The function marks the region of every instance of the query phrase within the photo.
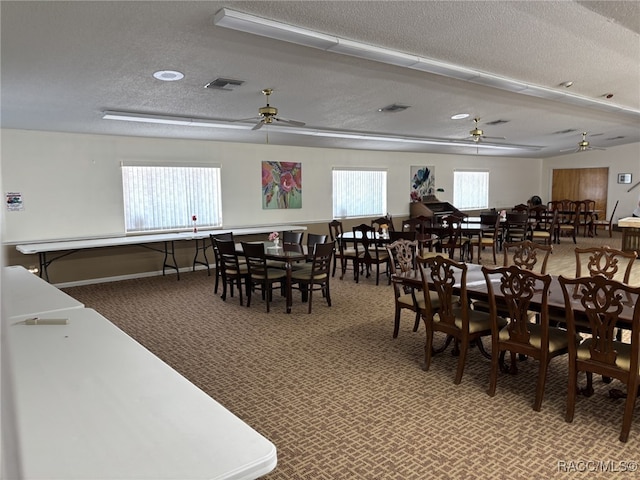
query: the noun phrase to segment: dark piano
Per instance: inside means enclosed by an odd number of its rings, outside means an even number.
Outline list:
[[[433,194],[422,198],[422,202],[412,202],[410,205],[410,217],[412,218],[422,216],[433,218],[439,224],[441,218],[451,214],[459,215],[464,217],[467,216],[454,206],[448,202],[439,201]]]

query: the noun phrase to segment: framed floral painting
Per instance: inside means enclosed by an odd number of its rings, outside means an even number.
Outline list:
[[[262,161],[262,209],[279,209],[302,208],[302,175],[300,162],[288,162]]]
[[[422,201],[422,198],[427,195],[434,195],[436,190],[435,185],[435,166],[411,166],[411,185],[410,198],[412,202],[417,202]]]

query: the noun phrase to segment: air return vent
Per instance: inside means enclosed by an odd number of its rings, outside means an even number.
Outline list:
[[[410,107],[411,106],[400,104],[393,104],[378,109],[379,112],[398,112],[403,111]]]
[[[218,78],[210,82],[203,87],[205,88],[219,90],[233,91],[233,87],[243,85],[244,81],[225,78]]]

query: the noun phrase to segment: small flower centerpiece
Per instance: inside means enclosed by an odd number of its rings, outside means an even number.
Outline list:
[[[273,232],[269,235],[268,239],[273,242],[275,247],[279,247],[279,233],[277,232]]]
[[[197,226],[196,221],[197,223],[197,217],[196,215],[192,215],[193,227],[193,232],[196,233],[197,233]]]
[[[386,239],[387,238],[389,237],[388,225],[386,224],[381,224],[380,227],[382,237]]]

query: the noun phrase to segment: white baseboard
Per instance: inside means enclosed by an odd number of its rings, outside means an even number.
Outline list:
[[[60,289],[65,288],[95,284],[114,282],[139,278],[143,278],[163,275],[163,271],[159,271],[143,272],[132,274],[98,278],[89,279],[77,281],[52,284]],[[191,272],[193,267],[184,267],[179,269],[180,273],[187,272]],[[171,269],[167,269],[165,273],[166,276],[176,274],[175,270]],[[203,270],[207,268],[203,265],[196,266],[196,270]],[[211,273],[215,275],[215,266],[210,264],[210,268],[213,272]]]

